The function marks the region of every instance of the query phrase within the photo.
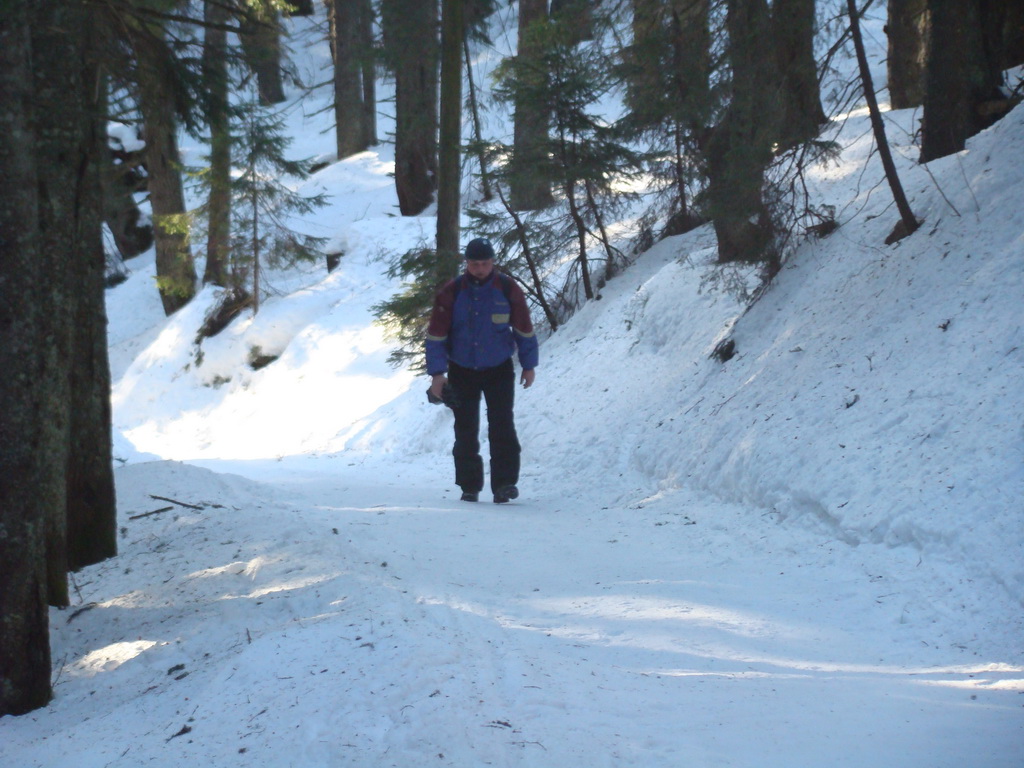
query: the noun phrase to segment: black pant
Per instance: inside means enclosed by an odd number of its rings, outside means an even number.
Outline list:
[[[518,483],[521,451],[515,428],[513,415],[515,384],[514,368],[511,358],[497,367],[478,370],[469,369],[450,362],[448,375],[449,381],[459,400],[458,406],[454,411],[454,424],[455,440],[453,452],[457,485],[467,492],[478,492],[482,490],[484,481],[479,439],[481,393],[486,401],[490,455],[490,475],[492,492]]]

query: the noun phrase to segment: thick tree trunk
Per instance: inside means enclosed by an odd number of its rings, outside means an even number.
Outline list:
[[[46,312],[37,299],[40,284],[48,278],[39,259],[38,222],[38,179],[33,131],[33,78],[30,33],[34,1],[16,0],[6,4],[0,22],[0,170],[7,192],[0,199],[0,331],[5,342],[0,345],[0,367],[4,372],[4,386],[0,387],[0,506],[0,666],[0,715],[19,715],[45,705],[51,696],[45,549],[45,524],[50,494],[38,492],[53,481],[42,471],[50,465],[44,456],[51,448],[52,431],[40,427],[49,417],[51,381],[41,377],[40,352],[43,339],[38,327]]]
[[[138,67],[138,99],[144,122],[143,136],[145,141],[149,196],[153,213],[158,285],[165,313],[172,314],[190,301],[195,292],[196,275],[189,240],[177,142],[173,92],[168,81],[169,51],[163,39],[136,29],[131,36]]]
[[[677,121],[689,131],[694,131],[705,125],[710,109],[711,36],[709,25],[709,0],[672,0],[670,9],[671,17],[669,24],[672,42],[673,80],[675,84],[675,98],[678,102]]]
[[[979,108],[986,102],[1000,99],[1001,71],[1004,7],[998,0],[929,0],[930,21],[922,138],[921,161],[926,162],[964,149],[967,139],[989,125],[992,119]]]
[[[75,358],[74,341],[86,288],[82,283],[88,261],[97,262],[99,291],[102,295],[104,266],[99,215],[101,206],[99,170],[100,146],[96,127],[97,69],[85,46],[91,15],[81,3],[61,2],[38,5],[32,31],[33,50],[47,53],[33,58],[37,170],[39,177],[39,266],[43,278],[38,297],[44,333],[35,356],[43,362],[39,380],[47,382],[46,416],[38,427],[48,433],[43,480],[37,490],[47,506],[47,562],[49,601],[54,606],[68,606],[69,545],[67,468],[71,459],[72,362]]]
[[[928,20],[927,0],[888,0],[888,17],[886,29],[888,37],[887,72],[891,109],[902,109],[920,106],[924,102],[925,68],[927,56]]]
[[[396,99],[395,170],[396,189],[401,213],[407,216],[417,215],[433,202],[437,179],[438,145],[438,87],[439,25],[438,10],[435,3],[416,0],[383,0],[381,8],[385,44],[395,77]]]
[[[552,19],[559,23],[566,25],[571,32],[570,38],[574,44],[594,39],[594,0],[550,0],[550,15]]]
[[[672,0],[669,23],[672,49],[672,68],[676,107],[673,134],[675,154],[675,170],[676,202],[673,222],[677,231],[687,231],[699,223],[700,217],[691,214],[687,193],[687,185],[692,172],[688,167],[694,161],[688,157],[692,153],[683,137],[693,137],[704,130],[711,112],[710,75],[711,71],[711,41],[709,0]]]
[[[228,22],[229,14],[219,0],[205,0],[204,5],[204,17],[207,24],[203,50],[203,72],[207,87],[207,117],[210,129],[210,152],[207,247],[203,283],[224,287],[229,285],[231,217],[231,159],[232,141],[230,131],[227,32],[220,27]]]
[[[364,147],[377,145],[376,66],[374,48],[374,33],[373,29],[374,13],[370,0],[357,0],[359,15],[360,64],[361,68],[363,91],[362,105],[363,107]]]
[[[279,19],[277,11],[265,0],[261,0],[255,16],[250,14],[244,15],[240,18],[240,38],[247,63],[256,76],[260,102],[264,105],[276,104],[285,100],[281,66],[281,52]]]
[[[1007,5],[1002,37],[1003,45],[1003,53],[1000,68],[1004,70],[1024,64],[1024,3],[1018,2],[1012,2]]]
[[[110,397],[111,383],[108,357],[105,303],[105,259],[102,244],[102,218],[101,170],[106,142],[106,114],[90,99],[107,88],[98,60],[96,41],[106,36],[96,13],[80,19],[89,45],[84,58],[74,63],[84,76],[83,113],[80,117],[83,163],[78,172],[78,185],[75,193],[76,229],[72,255],[77,298],[72,325],[73,354],[65,364],[71,367],[71,409],[69,449],[66,477],[67,497],[67,564],[69,569],[76,570],[116,555],[116,505],[112,461],[111,415]]]
[[[338,160],[367,149],[362,80],[363,69],[360,60],[361,7],[351,0],[333,0],[329,15],[334,65],[334,109],[336,125],[336,145]]]
[[[517,95],[514,106],[514,145],[509,180],[511,204],[515,210],[535,210],[545,208],[553,204],[553,198],[550,180],[542,170],[550,165],[547,150],[550,117],[543,106],[535,104],[529,99]],[[543,78],[544,74],[536,63],[538,52],[530,34],[530,26],[546,24],[548,16],[546,0],[520,0],[519,7],[518,32],[519,36],[517,59],[519,76]]]
[[[442,0],[442,28],[440,100],[440,138],[436,244],[438,260],[456,266],[460,257],[460,216],[462,97],[462,71],[461,60],[464,36],[464,0]]]
[[[764,173],[772,157],[772,142],[778,134],[778,106],[772,87],[779,81],[774,71],[769,10],[765,0],[727,0],[727,20],[732,78],[731,102],[721,121],[712,131],[706,146],[709,186],[708,193],[718,244],[720,262],[745,261],[775,261],[771,217],[763,198]]]
[[[775,0],[772,10],[772,20],[777,67],[780,78],[780,90],[781,110],[778,143],[784,148],[795,146],[816,137],[826,119],[821,103],[814,51],[815,17],[815,0]]]

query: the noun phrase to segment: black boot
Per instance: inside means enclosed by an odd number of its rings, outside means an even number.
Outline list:
[[[495,490],[493,499],[494,503],[506,503],[519,497],[519,491],[515,485],[507,485]]]

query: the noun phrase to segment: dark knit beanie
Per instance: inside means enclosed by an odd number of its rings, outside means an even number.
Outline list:
[[[478,238],[469,242],[465,250],[465,259],[472,260],[482,261],[495,258],[494,250],[489,240],[485,238]]]

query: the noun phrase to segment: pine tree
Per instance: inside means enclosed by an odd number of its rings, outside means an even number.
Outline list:
[[[375,142],[375,98],[372,42],[372,25],[367,23],[368,18],[372,22],[372,11],[367,0],[328,0],[328,11],[331,48],[334,67],[333,73],[337,155],[341,159],[364,150]]]
[[[779,104],[773,88],[778,81],[771,39],[771,17],[766,0],[727,0],[728,53],[731,73],[729,105],[703,145],[707,162],[709,207],[718,241],[719,262],[767,262],[770,266],[777,265],[779,256],[775,249],[775,233],[772,218],[764,197],[765,171],[773,157],[772,144],[779,134]]]
[[[563,243],[561,247],[534,250],[556,254],[571,246],[584,297],[594,299],[597,286],[590,265],[590,247],[597,246],[604,252],[605,273],[598,280],[615,273],[621,259],[602,224],[618,204],[629,198],[624,192],[614,192],[616,184],[640,173],[643,158],[622,141],[618,126],[607,124],[597,105],[616,84],[606,53],[597,45],[578,46],[575,31],[566,23],[531,28],[533,57],[528,63],[518,58],[504,62],[497,72],[496,96],[515,104],[529,102],[550,116],[549,137],[534,148],[549,159],[536,173],[549,186],[558,187],[565,205],[531,218],[532,236]],[[506,168],[500,171],[497,178],[512,189],[519,170]],[[503,233],[496,239],[506,241]]]
[[[135,95],[144,124],[143,134],[148,175],[148,188],[154,221],[158,283],[165,314],[171,315],[190,301],[195,294],[197,278],[190,243],[190,225],[186,212],[177,139],[178,116],[189,109],[184,106],[180,72],[161,28],[134,21],[127,25],[135,61],[134,74]]]
[[[207,86],[206,113],[210,136],[210,148],[208,182],[206,260],[203,283],[224,287],[228,286],[231,207],[231,169],[230,90],[227,33],[224,26],[229,17],[228,11],[219,0],[204,0],[203,76]]]
[[[702,174],[698,144],[717,106],[717,95],[711,88],[711,54],[710,9],[708,0],[632,0],[632,42],[622,53],[619,71],[625,86],[625,97],[629,112],[621,123],[625,135],[638,142],[646,138],[652,148],[650,166],[652,177],[663,185],[669,197],[665,235],[687,231],[704,220],[692,206],[690,188],[699,186]]]
[[[928,58],[926,68],[921,163],[963,150],[967,139],[986,127],[1010,104],[1000,92],[1005,34],[1003,23],[1008,5],[1002,0],[928,0],[929,20]]]
[[[395,113],[395,181],[401,214],[407,216],[417,215],[433,202],[438,168],[438,102],[439,20],[437,3],[420,0],[383,0],[381,4],[381,24],[383,32],[385,61],[394,74],[396,94]]]
[[[520,0],[519,9],[517,54],[514,60],[515,76],[522,87],[513,92],[514,114],[514,146],[508,166],[507,178],[509,183],[511,204],[517,210],[536,210],[545,208],[553,204],[550,178],[547,171],[548,159],[546,153],[550,116],[542,103],[532,100],[527,93],[531,85],[542,87],[546,74],[540,59],[540,44],[548,23],[547,0]]]
[[[924,79],[927,48],[928,22],[927,0],[889,0],[887,7],[888,17],[886,28],[888,39],[887,72],[890,101],[892,109],[903,109],[922,105],[924,97]]]
[[[327,203],[324,195],[303,195],[290,188],[282,180],[282,176],[301,180],[308,177],[312,163],[308,160],[288,160],[284,155],[292,140],[283,135],[283,119],[256,104],[244,105],[236,145],[240,173],[232,183],[233,211],[231,254],[232,283],[237,295],[244,295],[251,286],[251,301],[254,312],[258,311],[263,288],[261,284],[262,271],[265,267],[284,268],[301,261],[312,261],[320,257],[325,239],[298,232],[292,228],[291,216],[311,213]]]

